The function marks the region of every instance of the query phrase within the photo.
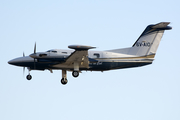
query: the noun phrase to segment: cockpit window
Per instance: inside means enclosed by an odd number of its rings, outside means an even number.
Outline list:
[[[46,52],[50,52],[57,53],[57,51],[53,50],[49,50]]]
[[[52,51],[50,52],[57,53],[57,51],[56,51]]]

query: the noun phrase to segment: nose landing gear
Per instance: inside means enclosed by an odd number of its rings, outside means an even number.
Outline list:
[[[26,76],[27,80],[31,80],[32,78],[33,77],[29,74]]]
[[[32,78],[32,76],[30,74],[31,69],[29,68],[28,67],[29,74],[26,76],[27,80],[31,80]]]

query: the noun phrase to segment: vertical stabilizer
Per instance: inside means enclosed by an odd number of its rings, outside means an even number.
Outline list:
[[[156,52],[162,37],[165,30],[168,30],[173,29],[169,26],[167,25],[171,22],[162,22],[154,25],[151,25],[147,26],[143,33],[140,36],[130,49],[128,53],[128,54],[140,56],[155,55]]]

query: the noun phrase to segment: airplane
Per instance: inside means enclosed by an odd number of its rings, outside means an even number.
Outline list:
[[[30,71],[33,70],[49,70],[52,74],[53,70],[62,70],[62,75],[61,84],[66,85],[68,81],[67,78],[67,71],[68,71],[72,72],[72,76],[74,77],[78,77],[80,72],[83,71],[105,71],[119,69],[137,67],[148,65],[152,64],[158,47],[165,30],[170,30],[173,28],[169,26],[170,22],[159,22],[161,23],[150,25],[149,24],[140,36],[132,46],[132,47],[120,49],[116,49],[103,51],[88,51],[91,49],[95,48],[95,47],[83,45],[72,45],[68,46],[69,50],[59,49],[52,49],[45,52],[36,52],[36,44],[35,42],[34,49],[34,53],[30,54],[29,56],[25,56],[23,52],[23,57],[19,57],[12,60],[8,61],[9,64],[22,67],[24,72],[26,66],[28,68],[29,74],[26,76],[27,80],[31,80],[32,76],[30,75]]]

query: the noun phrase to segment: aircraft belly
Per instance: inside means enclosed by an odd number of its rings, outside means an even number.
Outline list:
[[[61,69],[74,69],[74,65],[60,64],[56,64],[58,65],[53,65],[52,68]],[[87,67],[83,66],[85,67],[82,66],[78,69],[83,69]]]
[[[138,67],[146,65],[151,64],[151,62],[113,62],[115,63],[111,63],[110,68],[111,69],[121,69],[125,68]]]
[[[89,68],[85,67],[80,67],[79,70],[87,70],[98,71],[102,71],[116,69],[121,69],[126,68],[137,67],[147,65],[152,63],[152,60],[142,59],[138,59],[136,60],[106,60],[93,63],[89,63]],[[72,65],[62,64],[55,64],[57,65],[52,65],[51,68],[54,69],[66,69],[73,70],[74,68],[73,63]]]
[[[122,69],[127,68],[138,67],[150,64],[152,63],[152,61],[150,62],[145,61],[143,62],[131,61],[127,62],[123,61],[119,62],[121,61],[112,62],[113,61],[109,62],[100,62],[89,64],[89,68],[84,67],[78,68],[81,70],[86,70],[99,71],[103,71],[115,69]],[[49,69],[47,68],[54,69],[61,69],[74,70],[73,65],[66,65],[62,64],[52,65],[49,63],[35,63],[36,69]],[[26,66],[32,68],[33,70],[34,66],[34,62],[27,62],[29,63],[25,63],[21,66]]]
[[[100,65],[96,65],[94,64],[90,65],[90,66],[89,70],[98,71],[102,71],[116,69],[121,69],[125,68],[138,67],[146,65],[152,64],[152,62],[102,62],[102,64]]]

